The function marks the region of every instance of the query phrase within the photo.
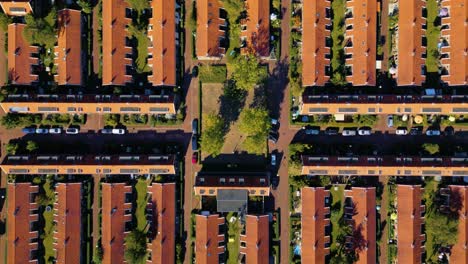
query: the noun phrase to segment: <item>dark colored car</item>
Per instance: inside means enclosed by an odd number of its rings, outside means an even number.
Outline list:
[[[194,134],[194,136],[192,136],[192,149],[193,151],[197,151],[198,149],[198,143],[197,138]]]
[[[192,133],[195,135],[199,134],[198,133],[198,119],[193,119],[192,124]]]
[[[451,126],[447,126],[444,131],[444,135],[447,136],[451,136],[455,135],[455,131],[453,127]]]
[[[23,128],[22,131],[23,133],[28,134],[32,134],[36,133],[36,129],[34,128]]]
[[[268,140],[270,140],[274,143],[276,144],[278,140],[279,136],[279,134],[275,132],[271,131],[270,132],[268,136]]]
[[[305,129],[305,134],[308,135],[319,135],[320,133],[320,127],[307,126],[303,128]]]
[[[410,131],[410,135],[421,135],[423,131],[423,128],[421,127],[412,127]]]
[[[193,77],[197,77],[198,75],[198,71],[199,73],[198,68],[198,66],[194,66],[192,69],[192,75]]]
[[[277,176],[272,176],[271,179],[271,186],[273,190],[276,190],[279,184],[279,175],[275,175]]]
[[[338,135],[339,133],[339,128],[333,127],[329,127],[325,129],[325,134],[328,135]]]

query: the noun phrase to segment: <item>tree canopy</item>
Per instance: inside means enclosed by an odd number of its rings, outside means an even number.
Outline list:
[[[12,19],[4,13],[2,12],[0,12],[0,27],[5,33],[7,30],[8,26],[12,21]]]
[[[222,117],[214,113],[210,113],[208,114],[204,114],[202,119],[203,125],[203,132],[201,136],[201,147],[202,151],[209,155],[216,156],[220,154],[224,141],[224,134],[225,136],[224,127],[224,121]]]
[[[267,137],[269,131],[271,127],[271,125],[268,111],[263,108],[245,108],[241,113],[239,119],[239,131],[247,136],[243,143],[243,147],[247,152],[255,154],[260,154],[264,153],[266,149]]]
[[[29,140],[28,142],[27,140],[26,150],[30,152],[35,152],[39,147],[37,143],[35,141]]]
[[[146,262],[147,257],[146,238],[147,240],[146,234],[142,231],[135,229],[126,236],[125,239],[126,250],[125,251],[124,256],[127,262],[133,264],[138,263],[142,264]]]
[[[141,13],[144,9],[148,9],[150,8],[149,1],[147,0],[126,0],[126,1],[130,6],[133,10],[135,10],[139,13]]]
[[[422,148],[431,155],[433,155],[439,153],[440,149],[439,145],[438,144],[426,143],[422,145]]]
[[[35,44],[42,45],[46,47],[51,49],[55,46],[56,40],[57,29],[56,25],[57,17],[57,12],[55,8],[51,8],[53,9],[48,13],[46,17],[40,18],[35,17],[31,14],[25,15],[26,26],[23,33],[23,36],[29,44]]]
[[[244,90],[252,90],[257,85],[261,84],[267,77],[267,73],[263,67],[259,63],[258,59],[253,55],[249,55],[245,56],[239,56],[233,64],[232,78],[235,82],[237,87]]]
[[[83,13],[88,14],[90,14],[92,11],[92,6],[90,1],[86,0],[77,0],[77,4],[81,7]]]

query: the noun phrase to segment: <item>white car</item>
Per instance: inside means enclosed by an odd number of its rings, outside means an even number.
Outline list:
[[[50,128],[49,131],[50,134],[60,134],[62,133],[62,129],[60,128]]]
[[[125,134],[125,130],[123,129],[112,129],[112,134],[121,135]]]
[[[426,135],[429,136],[440,136],[441,134],[439,130],[432,129],[428,129],[426,132]]]
[[[271,156],[271,164],[272,166],[276,166],[276,156],[277,155],[273,154]]]
[[[358,134],[361,136],[366,136],[371,135],[371,129],[369,128],[361,128],[358,130]]]
[[[406,135],[408,134],[408,130],[405,128],[398,128],[396,131],[396,135]]]
[[[36,134],[48,134],[49,130],[45,128],[38,128],[35,130]]]
[[[342,136],[356,136],[357,132],[356,134],[356,130],[346,129],[344,129],[342,133]]]
[[[68,134],[77,134],[79,133],[79,129],[77,128],[69,128],[65,130],[65,133]]]

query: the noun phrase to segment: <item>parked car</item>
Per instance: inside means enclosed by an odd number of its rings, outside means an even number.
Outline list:
[[[48,134],[49,130],[46,128],[38,128],[35,130],[36,134]]]
[[[34,128],[23,128],[22,131],[23,133],[28,134],[32,134],[36,133],[36,129]]]
[[[319,135],[320,133],[320,127],[317,127],[307,126],[302,128],[305,129],[305,134],[308,135]]]
[[[60,134],[62,133],[62,129],[60,128],[50,128],[49,131],[50,134]]]
[[[410,131],[410,135],[421,135],[423,130],[424,129],[420,126],[416,127],[412,127]]]
[[[198,133],[198,119],[193,119],[192,122],[192,133],[195,135],[199,134]]]
[[[275,175],[277,176],[271,176],[271,185],[273,190],[276,190],[278,185],[279,185],[279,175]]]
[[[278,140],[279,136],[280,135],[276,132],[270,131],[268,136],[268,140],[269,140],[276,144]]]
[[[325,134],[328,135],[338,135],[339,133],[339,128],[333,127],[329,127],[325,129]]]
[[[101,130],[101,133],[104,134],[112,134],[113,130],[114,129],[107,128],[105,128]]]
[[[277,162],[276,158],[276,154],[271,154],[271,164],[272,166],[276,166],[276,160]]]
[[[66,135],[67,134],[77,134],[79,133],[79,129],[77,128],[70,128],[72,127],[68,128],[65,130]]]
[[[112,134],[121,135],[125,134],[126,130],[125,132],[125,129],[112,129]]]
[[[279,127],[279,123],[278,119],[273,119],[273,118],[271,119],[272,129],[278,129]]]
[[[426,135],[429,136],[439,136],[441,135],[440,130],[436,129],[427,129],[426,131]]]
[[[198,75],[198,66],[194,66],[192,69],[192,73],[193,77],[197,77]]]
[[[191,141],[192,139],[192,149],[193,151],[197,151],[198,149],[198,143],[196,135],[193,135]]]
[[[198,152],[194,152],[192,156],[192,164],[194,164],[198,163]]]
[[[356,130],[352,129],[351,129],[347,128],[349,129],[344,129],[342,133],[342,136],[356,136],[357,132],[356,134]]]
[[[370,129],[372,128],[367,127],[363,127],[358,129],[358,134],[361,136],[366,136],[371,135],[372,130]]]
[[[403,127],[399,127],[398,129],[397,127],[396,134],[397,135],[407,135],[408,133],[408,132],[407,128]]]
[[[447,126],[444,131],[444,135],[447,136],[451,136],[455,135],[455,131],[453,127],[451,126]]]
[[[391,115],[390,114],[387,118],[387,126],[389,127],[393,127],[393,116]]]

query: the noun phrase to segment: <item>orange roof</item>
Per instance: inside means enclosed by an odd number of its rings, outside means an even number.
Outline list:
[[[411,1],[399,1],[399,11],[398,30],[399,34],[398,43],[398,58],[397,84],[401,86],[408,86],[412,85],[419,86],[424,82],[425,77],[422,73],[422,68],[425,64],[425,59],[421,58],[427,49],[422,45],[422,38],[425,34],[425,30],[421,27],[426,23],[425,18],[422,17],[422,9],[426,5],[424,0],[413,0]]]
[[[354,234],[352,239],[361,238],[357,241],[355,240],[353,244],[354,251],[356,251],[358,255],[358,264],[377,263],[376,252],[376,192],[375,187],[364,188],[360,187],[352,187],[352,190],[345,190],[345,195],[351,198],[353,206],[351,209],[352,215],[352,225]]]
[[[132,186],[121,183],[102,183],[102,219],[101,228],[102,232],[103,264],[123,263],[124,259],[124,253],[125,249],[124,242],[124,238],[129,232],[126,231],[126,222],[132,222],[132,201],[126,199],[127,193],[132,194]]]
[[[176,38],[175,7],[175,0],[152,0],[152,17],[149,22],[151,26],[148,32],[149,37],[152,41],[152,46],[148,48],[153,57],[148,59],[148,63],[152,68],[152,74],[148,78],[150,83],[156,86],[158,85],[175,86],[176,84]]]
[[[37,257],[35,261],[30,261],[30,252],[38,249],[38,224],[39,218],[37,213],[38,207],[37,203],[35,201],[35,194],[39,192],[39,187],[31,184],[32,183],[8,183],[7,189],[8,199],[8,206],[7,208],[8,216],[7,227],[7,254],[8,258],[7,263],[37,263]],[[31,230],[32,223],[35,223],[36,230]],[[31,210],[37,210],[34,212]]]
[[[318,0],[316,1],[303,1],[302,22],[302,82],[303,86],[322,86],[327,83],[330,77],[326,75],[325,68],[330,65],[330,60],[326,58],[326,54],[330,54],[330,48],[326,46],[326,38],[330,36],[330,31],[326,27],[327,25],[331,25],[331,21],[326,12],[327,8],[330,8],[330,1],[324,0]]]
[[[34,82],[38,81],[38,76],[33,73],[32,65],[38,65],[38,58],[33,58],[32,55],[38,53],[38,48],[29,44],[23,37],[23,31],[26,25],[24,24],[15,24],[17,23],[8,25],[8,77],[12,84],[25,85],[30,85]]]
[[[442,58],[441,63],[448,71],[448,75],[442,75],[441,79],[451,85],[466,85],[468,80],[468,30],[465,24],[468,18],[468,0],[448,0],[446,1],[442,1],[441,6],[449,9],[449,17],[442,18],[442,25],[449,25],[449,29],[442,29],[441,34],[448,42],[449,46],[442,47],[441,52],[443,54],[448,54],[448,58]]]
[[[153,215],[152,222],[153,226],[152,228],[153,240],[148,245],[149,250],[151,253],[151,258],[152,260],[147,263],[156,263],[161,264],[174,262],[175,256],[175,198],[175,183],[154,183],[147,188],[151,198],[148,206],[152,209]]]
[[[397,188],[397,244],[398,248],[397,259],[397,263],[421,263],[422,255],[424,251],[424,247],[423,243],[425,240],[425,235],[421,233],[421,227],[425,219],[421,216],[424,211],[424,205],[421,205],[423,192],[423,188],[419,185],[398,185]]]
[[[468,251],[467,247],[468,241],[468,223],[467,219],[468,213],[468,186],[464,186],[450,185],[449,187],[452,193],[456,193],[457,197],[461,203],[461,207],[459,212],[459,216],[458,237],[456,244],[451,248],[450,263],[468,263]]]
[[[225,241],[225,237],[224,233],[220,233],[220,229],[219,226],[225,224],[225,218],[215,214],[207,216],[201,215],[196,215],[196,230],[195,253],[195,262],[198,264],[205,264],[218,263],[218,258],[219,254],[224,254],[225,250],[224,241]],[[223,246],[219,246],[219,243],[223,243]]]
[[[251,51],[255,54],[261,57],[268,57],[270,52],[269,39],[269,26],[270,28],[269,14],[270,0],[246,0],[246,4],[247,18],[241,22],[246,29],[241,31],[241,38],[245,38],[246,42],[246,46],[242,50],[245,54]]]
[[[220,29],[221,26],[226,24],[226,20],[220,17],[220,10],[222,7],[222,2],[219,0],[197,0],[196,5],[197,19],[196,54],[199,59],[218,58],[224,55],[225,51],[220,45],[219,39],[225,37],[225,31]]]
[[[32,8],[30,2],[32,1],[28,0],[11,0],[7,1],[0,1],[0,5],[3,9],[4,13],[10,16],[24,16],[32,12]]]
[[[103,0],[102,15],[102,85],[124,85],[132,81],[132,76],[127,73],[126,68],[132,66],[132,59],[128,58],[126,54],[132,54],[132,47],[126,46],[126,37],[128,34],[126,26],[131,24],[131,19],[126,17],[126,11],[129,6],[126,0]]]
[[[327,217],[330,212],[330,207],[326,205],[325,198],[330,196],[330,192],[322,187],[315,188],[311,187],[304,187],[301,191],[301,197],[302,213],[301,222],[302,234],[301,257],[302,263],[325,263],[325,257],[330,253],[330,249],[328,245],[330,242],[330,236],[325,233],[326,226],[330,225],[330,219]]]
[[[347,76],[347,80],[355,86],[362,86],[367,85],[372,86],[376,84],[376,34],[377,21],[376,23],[377,13],[377,0],[363,0],[359,1],[347,1],[346,4],[347,8],[351,9],[353,14],[352,18],[346,18],[346,26],[352,25],[352,28],[346,31],[346,41],[352,41],[352,47],[345,47],[345,52],[348,54],[352,54],[352,58],[346,59],[346,65],[352,66],[352,75]]]
[[[57,65],[57,74],[54,76],[59,85],[82,85],[82,65],[81,60],[82,56],[81,52],[81,11],[68,9],[63,9],[58,12],[58,44],[55,48],[55,65]]]
[[[79,262],[81,255],[81,237],[80,233],[81,227],[81,183],[58,183],[56,186],[57,199],[54,205],[55,214],[54,215],[54,220],[56,223],[56,229],[54,233],[54,240],[55,238],[54,248],[56,251],[56,264]]]
[[[269,264],[269,228],[270,228],[268,215],[262,215],[258,216],[252,215],[246,215],[245,220],[246,221],[245,226],[246,231],[244,235],[240,234],[240,243],[244,242],[246,246],[244,247],[240,246],[240,253],[245,255],[246,263],[259,264]]]

